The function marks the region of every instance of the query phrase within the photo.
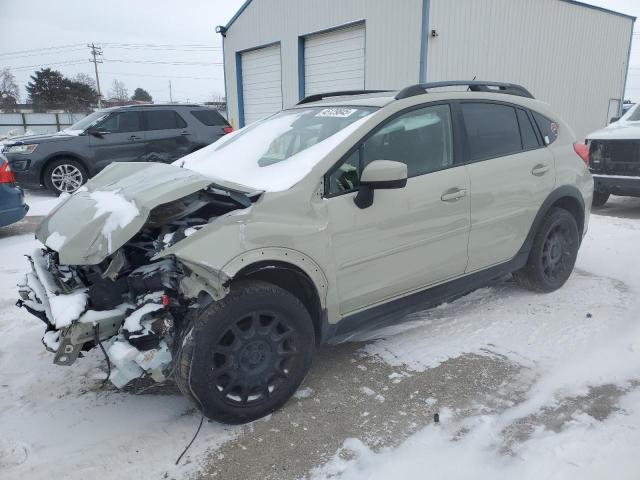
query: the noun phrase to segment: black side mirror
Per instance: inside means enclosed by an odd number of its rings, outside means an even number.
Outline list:
[[[611,118],[609,123],[611,124],[616,122],[620,120],[621,117],[613,117]]]
[[[98,128],[94,127],[89,127],[86,131],[87,134],[100,138],[104,137],[102,136],[107,132],[100,131]]]
[[[376,160],[366,166],[361,176],[358,193],[354,198],[354,203],[361,209],[368,208],[373,204],[374,190],[379,189],[397,189],[406,187],[408,174],[406,164],[401,162],[385,160]]]

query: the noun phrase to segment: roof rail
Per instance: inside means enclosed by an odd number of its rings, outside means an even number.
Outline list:
[[[388,92],[391,90],[348,90],[344,91],[329,92],[307,96],[296,104],[300,105],[317,101],[321,100],[328,97],[347,96],[360,95],[374,93],[379,93]]]
[[[428,89],[456,86],[467,86],[470,91],[478,92],[499,93],[512,95],[530,98],[534,98],[532,94],[525,88],[516,84],[487,81],[477,81],[445,81],[416,84],[402,89],[394,98],[398,100],[428,93]]]

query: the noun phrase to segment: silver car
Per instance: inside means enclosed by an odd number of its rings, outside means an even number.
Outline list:
[[[347,338],[355,329],[370,328],[457,297],[511,272],[520,284],[542,293],[560,288],[570,276],[589,218],[594,181],[578,153],[572,129],[521,86],[488,82],[451,82],[411,86],[398,92],[339,92],[306,98],[296,106],[255,123],[171,164],[113,163],[53,211],[39,226],[36,236],[45,245],[30,257],[32,269],[20,287],[21,304],[47,324],[43,342],[58,365],[71,365],[83,350],[100,347],[107,357],[110,379],[118,388],[135,378],[149,376],[158,381],[172,376],[186,396],[210,418],[237,424],[264,416],[282,406],[301,384],[318,346]],[[464,91],[436,91],[454,85]]]

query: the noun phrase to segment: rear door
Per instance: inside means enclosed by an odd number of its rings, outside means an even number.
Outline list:
[[[89,143],[95,163],[96,170],[99,171],[112,162],[139,161],[145,152],[145,133],[142,126],[142,120],[139,111],[126,110],[112,113],[96,127],[100,134],[90,136]]]
[[[544,145],[539,133],[534,127],[532,115],[525,109],[507,103],[473,101],[458,103],[466,134],[468,170],[470,179],[471,225],[468,254],[469,258],[467,273],[508,261],[513,258],[522,246],[538,211],[555,185],[555,164],[553,155]]]
[[[162,109],[150,108],[142,112],[145,128],[145,148],[144,161],[155,162],[169,163],[193,151],[197,146],[192,139],[193,135],[188,129],[188,125],[184,118],[175,111],[171,109]]]

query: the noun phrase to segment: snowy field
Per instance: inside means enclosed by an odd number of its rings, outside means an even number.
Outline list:
[[[508,400],[479,402],[464,410],[439,403],[440,423],[429,423],[395,445],[380,448],[367,438],[343,438],[343,445],[328,462],[315,465],[307,474],[314,479],[474,478],[511,479],[640,479],[640,319],[640,199],[615,199],[591,218],[590,229],[579,255],[577,269],[563,290],[543,296],[519,289],[507,281],[477,291],[457,301],[419,315],[404,324],[368,335],[359,355],[377,358],[400,371],[423,372],[435,369],[445,361],[471,354],[506,360],[521,371],[517,385],[502,385],[501,390],[519,392]],[[179,467],[173,463],[196,429],[201,416],[172,387],[135,387],[122,392],[101,385],[105,373],[101,355],[95,350],[71,367],[57,367],[40,343],[42,323],[14,305],[17,293],[15,285],[28,266],[23,255],[38,246],[32,235],[3,236],[0,232],[0,479],[169,478],[187,478],[202,472],[208,456],[222,460],[215,451],[242,435],[251,435],[252,427],[228,427],[206,421],[197,440]],[[45,214],[58,200],[44,192],[28,193],[33,215]],[[595,408],[596,399],[606,397],[608,408]],[[314,393],[302,388],[297,399],[306,399]],[[432,399],[425,399],[425,408],[433,406]],[[496,390],[495,397],[506,397]]]

